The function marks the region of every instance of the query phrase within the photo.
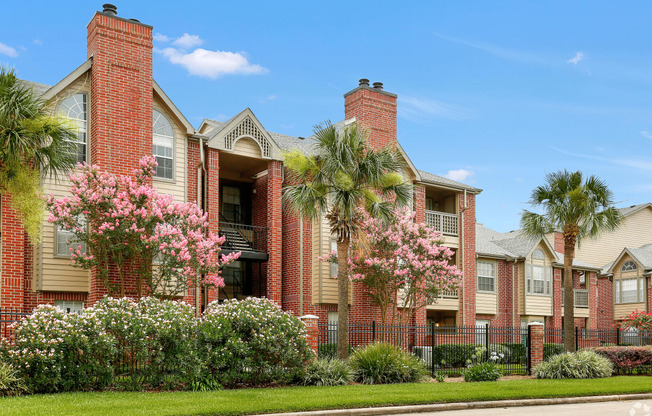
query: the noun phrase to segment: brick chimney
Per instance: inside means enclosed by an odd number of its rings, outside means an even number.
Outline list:
[[[389,146],[395,147],[397,143],[397,95],[384,91],[382,82],[374,82],[373,87],[369,87],[369,79],[361,79],[358,86],[344,95],[345,101],[345,118],[349,119],[355,116],[358,123],[369,131],[371,146],[377,149]]]
[[[102,12],[96,12],[87,27],[87,55],[93,59],[91,82],[90,113],[91,161],[114,173],[129,174],[137,165],[138,160],[144,155],[152,153],[152,107],[153,95],[152,72],[152,26],[143,24],[134,19],[118,18],[116,6],[104,3]]]

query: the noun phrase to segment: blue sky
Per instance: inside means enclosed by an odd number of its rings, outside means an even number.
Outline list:
[[[337,121],[343,118],[343,94],[356,86],[359,77],[384,82],[386,90],[399,95],[398,138],[417,167],[483,188],[477,203],[477,221],[503,232],[516,228],[532,188],[543,182],[546,173],[566,168],[600,176],[612,187],[620,207],[652,201],[652,56],[650,52],[652,3],[642,1],[618,2],[443,1],[213,2],[186,0],[182,2],[117,2],[118,15],[155,26],[154,77],[196,128],[203,118],[226,119],[249,106],[268,130],[298,136],[309,135],[313,125],[327,119]],[[23,78],[53,85],[85,60],[86,54],[86,25],[101,2],[1,2],[0,14],[5,17],[0,33],[0,63],[15,67]]]

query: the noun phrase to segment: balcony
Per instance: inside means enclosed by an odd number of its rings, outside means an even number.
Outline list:
[[[458,291],[455,291],[451,292],[442,292],[439,297],[439,298],[444,299],[458,299],[459,297]]]
[[[589,293],[587,289],[574,289],[574,308],[589,308]],[[562,296],[561,300],[562,302],[562,306],[564,306],[564,291],[562,288]]]
[[[456,214],[441,212],[437,211],[425,210],[425,216],[427,225],[442,233],[443,235],[448,236],[458,236],[458,215]]]
[[[261,260],[264,261],[268,260],[267,247],[267,227],[262,227],[249,225],[223,221],[219,221],[219,235],[225,237],[225,241],[221,248],[224,255],[230,252],[241,252],[241,259]]]

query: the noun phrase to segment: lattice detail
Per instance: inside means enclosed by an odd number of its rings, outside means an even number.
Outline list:
[[[233,150],[235,141],[239,138],[245,136],[250,137],[260,145],[263,157],[270,157],[271,148],[270,144],[260,129],[256,125],[248,115],[241,123],[225,136],[225,149]]]

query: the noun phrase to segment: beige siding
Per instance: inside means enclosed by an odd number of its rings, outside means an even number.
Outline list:
[[[454,299],[448,298],[438,299],[436,304],[427,305],[427,310],[455,310],[455,311],[459,310],[459,299],[453,298]]]
[[[613,271],[614,275],[613,279],[614,283],[618,282],[620,279],[639,278],[640,272],[643,268],[640,263],[627,254],[625,254],[614,266]],[[643,311],[645,310],[645,302],[635,303],[627,303],[617,304],[615,298],[615,287],[614,290],[614,319],[619,320],[628,315],[636,310]],[[624,272],[621,271],[623,264],[630,260],[634,261],[637,264],[638,270],[634,271]],[[644,282],[648,281],[644,277]]]
[[[481,314],[497,314],[497,301],[496,294],[486,293],[476,293],[476,313]]]
[[[614,260],[622,251],[626,247],[639,247],[650,242],[649,236],[652,235],[652,208],[645,208],[625,218],[620,227],[615,231],[601,234],[597,239],[588,239],[583,241],[576,251],[576,258],[597,266],[603,266]]]
[[[577,318],[588,318],[590,309],[588,308],[574,308],[574,317]],[[564,309],[562,306],[561,311],[561,316],[565,315],[564,314]]]
[[[552,316],[552,297],[547,296],[525,295],[525,315]]]
[[[41,245],[35,251],[34,283],[32,287],[36,290],[74,292],[88,292],[89,278],[89,272],[72,266],[69,258],[55,257],[55,242],[56,236],[55,227],[47,221],[48,213],[43,217],[43,237]],[[60,102],[70,95],[77,93],[86,93],[90,103],[90,72],[81,76],[55,97],[48,104],[50,109],[55,113]],[[42,187],[45,195],[53,194],[58,199],[70,195],[70,183],[67,177],[60,176],[56,181],[50,177],[42,179]],[[87,129],[90,138],[90,123]],[[90,104],[88,110],[90,114]]]
[[[614,320],[618,320],[622,319],[630,314],[636,310],[641,311],[645,311],[645,303],[628,303],[624,304],[614,304]]]
[[[187,143],[185,133],[185,127],[177,121],[173,113],[168,110],[159,99],[155,96],[154,101],[154,108],[166,116],[172,125],[174,133],[174,176],[173,180],[168,180],[159,178],[155,178],[153,183],[159,193],[166,194],[174,196],[175,200],[179,202],[183,202],[187,201],[186,190],[187,192],[186,175],[186,155],[187,151],[186,147]]]
[[[241,138],[235,143],[234,147],[233,152],[240,155],[255,158],[262,158],[262,155],[260,147],[253,139],[249,138]]]
[[[338,289],[337,280],[330,277],[330,264],[319,260],[319,257],[327,255],[330,251],[331,238],[330,237],[330,232],[326,218],[324,217],[319,221],[314,221],[312,229],[312,282],[313,280],[312,289],[313,290],[312,297],[314,303],[318,303],[337,304],[338,296]]]
[[[519,315],[525,315],[525,289],[526,285],[525,278],[525,263],[521,261],[518,264],[517,269],[519,285],[518,286],[518,311]]]

